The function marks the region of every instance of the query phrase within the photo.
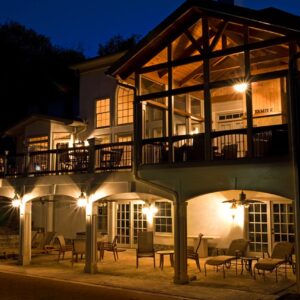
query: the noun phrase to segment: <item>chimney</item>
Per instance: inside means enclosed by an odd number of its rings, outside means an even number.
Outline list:
[[[222,3],[230,5],[234,5],[234,2],[236,1],[232,0],[218,0],[219,3]]]

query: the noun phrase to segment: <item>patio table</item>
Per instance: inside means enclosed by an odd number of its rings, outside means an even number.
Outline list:
[[[164,257],[165,255],[169,255],[170,259],[170,263],[173,268],[174,264],[174,250],[162,250],[155,252],[160,255],[160,258],[159,265],[161,269],[162,270],[163,270],[164,262]]]

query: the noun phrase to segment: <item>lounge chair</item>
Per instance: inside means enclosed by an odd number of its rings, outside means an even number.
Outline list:
[[[115,236],[112,242],[102,242],[102,241],[98,243],[98,249],[100,253],[100,259],[101,261],[104,257],[104,252],[105,250],[113,253],[114,258],[115,262],[119,257],[118,256],[118,251],[117,246],[118,236]]]
[[[198,236],[196,241],[193,247],[187,249],[187,259],[190,259],[195,260],[197,267],[201,273],[201,269],[199,260],[199,256],[198,251],[202,240],[203,234],[200,233]]]
[[[225,278],[225,267],[230,268],[232,262],[236,263],[235,264],[236,270],[236,276],[237,274],[237,270],[238,260],[240,257],[245,255],[249,243],[250,242],[244,239],[236,239],[231,241],[231,243],[229,247],[226,251],[224,255],[218,255],[207,259],[204,265],[205,275],[206,277],[206,265],[211,265],[217,267],[217,272],[219,266],[222,266],[223,274],[223,278]]]
[[[263,273],[264,278],[265,280],[265,271],[273,272],[275,269],[276,281],[277,282],[278,282],[278,278],[277,273],[279,267],[283,265],[284,265],[285,269],[285,279],[287,275],[287,264],[290,264],[292,260],[292,256],[294,249],[294,244],[289,242],[279,242],[277,243],[276,243],[273,249],[271,256],[266,258],[264,257],[260,259],[259,260],[254,266],[254,279],[256,279],[256,274],[255,269],[259,273],[260,269]]]
[[[153,241],[153,233],[152,231],[148,231],[141,232],[143,231],[139,232],[138,233],[137,240],[136,259],[136,268],[138,268],[138,264],[139,258],[151,257],[153,258],[154,266],[155,269],[155,253]]]
[[[48,253],[56,249],[55,248],[53,245],[53,241],[56,233],[54,232],[48,232],[44,233],[36,233],[32,241],[32,250],[31,248],[32,254],[43,254]]]

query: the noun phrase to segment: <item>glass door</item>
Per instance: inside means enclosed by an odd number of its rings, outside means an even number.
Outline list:
[[[269,203],[258,203],[250,204],[248,211],[248,238],[250,241],[249,251],[258,254],[262,252],[266,252],[271,253],[275,243],[283,241],[288,241],[293,243],[295,241],[294,224],[294,220],[293,205],[290,203],[277,203],[271,202]]]
[[[250,241],[249,252],[267,252],[269,246],[268,213],[268,205],[264,203],[255,203],[250,205],[248,211],[248,236]]]
[[[272,207],[273,211],[273,226],[272,231],[273,239],[273,243],[284,241],[295,243],[294,220],[293,205],[291,204],[274,203]]]
[[[147,223],[146,216],[142,212],[143,204],[134,202],[129,203],[122,203],[118,204],[117,215],[117,234],[119,237],[119,242],[120,246],[129,247],[133,248],[137,242],[137,235],[139,231],[147,231]]]

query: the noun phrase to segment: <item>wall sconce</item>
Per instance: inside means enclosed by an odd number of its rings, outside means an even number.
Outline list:
[[[142,213],[146,215],[147,221],[150,225],[151,224],[153,223],[153,219],[154,215],[158,212],[158,210],[156,206],[152,204],[151,205],[147,204],[142,208]]]
[[[87,199],[84,193],[82,191],[81,193],[77,200],[77,206],[80,207],[86,207],[87,205]]]
[[[21,204],[21,200],[18,194],[15,192],[15,194],[13,198],[12,199],[12,206],[16,208],[19,208]]]

